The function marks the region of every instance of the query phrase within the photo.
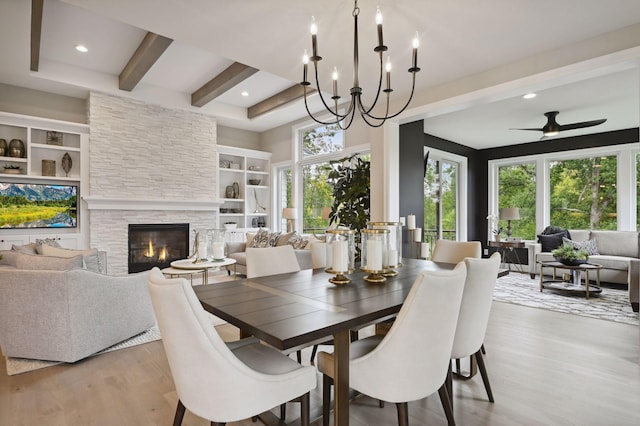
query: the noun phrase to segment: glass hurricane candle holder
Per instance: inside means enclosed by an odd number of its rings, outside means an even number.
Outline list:
[[[382,275],[387,276],[394,276],[398,274],[396,268],[402,265],[401,261],[402,257],[402,224],[399,222],[369,222],[367,225],[369,229],[389,229],[388,245],[384,254],[383,265],[385,270]]]
[[[211,256],[212,260],[217,261],[221,261],[225,259],[225,229],[212,229],[210,234],[211,248]]]
[[[364,279],[369,282],[381,283],[387,280],[383,274],[385,270],[384,260],[386,248],[388,247],[389,229],[366,229],[361,231],[361,270],[369,274]]]
[[[344,274],[352,274],[355,270],[355,231],[342,229],[326,230],[326,267],[325,272],[336,275],[328,281],[337,285],[342,285],[347,284],[352,281]]]

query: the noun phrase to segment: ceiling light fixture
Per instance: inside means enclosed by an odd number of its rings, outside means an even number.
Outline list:
[[[528,93],[522,96],[524,97],[522,98],[527,99],[532,99],[536,97],[538,95],[535,93]]]
[[[79,44],[75,46],[75,48],[76,50],[82,53],[86,53],[88,52],[88,48],[85,45]]]
[[[383,44],[382,15],[378,7],[376,15],[378,45],[372,50],[379,54],[380,63],[378,88],[373,103],[370,107],[365,107],[361,101],[362,89],[359,84],[358,17],[360,10],[356,0],[352,14],[354,21],[353,74],[353,86],[350,90],[351,100],[349,106],[344,114],[339,113],[338,108],[339,97],[337,88],[338,78],[338,72],[335,66],[332,73],[333,85],[333,109],[328,106],[320,90],[318,92],[324,106],[333,117],[328,121],[322,121],[313,116],[308,107],[307,88],[311,83],[307,81],[308,63],[310,59],[314,65],[316,88],[320,87],[318,76],[318,62],[323,58],[318,54],[317,41],[317,26],[313,17],[310,29],[312,40],[312,54],[310,58],[305,50],[303,58],[303,80],[301,84],[304,89],[305,107],[309,116],[315,121],[323,125],[336,124],[344,130],[350,127],[357,109],[365,122],[372,127],[381,127],[386,120],[397,116],[407,108],[414,94],[416,73],[421,70],[417,65],[417,49],[419,45],[418,33],[416,32],[413,42],[412,65],[407,71],[412,74],[412,87],[410,96],[405,105],[397,112],[390,115],[389,108],[390,94],[393,90],[391,86],[391,62],[388,56],[385,68],[386,74],[386,89],[382,90],[386,95],[386,110],[383,116],[375,116],[372,112],[378,101],[381,93],[383,77],[383,53],[389,49]]]
[[[248,97],[249,95],[249,93],[245,90],[246,91],[242,91],[241,94],[244,97]]]

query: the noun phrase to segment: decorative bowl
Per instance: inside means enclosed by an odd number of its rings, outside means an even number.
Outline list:
[[[228,223],[224,224],[224,226],[227,231],[235,230],[237,228],[237,224],[235,223]]]
[[[249,179],[249,184],[252,185],[260,185],[261,181],[261,179]]]

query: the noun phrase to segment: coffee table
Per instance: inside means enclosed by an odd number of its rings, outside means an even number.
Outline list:
[[[587,263],[575,265],[567,265],[557,261],[537,261],[540,266],[540,293],[545,289],[550,289],[571,292],[583,292],[588,300],[591,294],[597,294],[602,292],[600,285],[600,272],[602,265],[591,263]],[[556,269],[569,270],[572,275],[572,282],[566,282],[563,280],[556,279]],[[544,268],[553,268],[553,275],[551,280],[544,280]],[[590,286],[589,279],[589,271],[596,271],[596,286]],[[584,286],[582,284],[582,272],[586,273]]]
[[[234,265],[234,280],[236,276],[236,272],[235,268],[236,260],[229,258],[219,260],[211,260],[194,263],[194,259],[182,259],[171,262],[171,267],[178,270],[182,269],[183,270],[202,271],[203,275],[203,284],[208,284],[208,270],[213,269],[219,270],[221,267]]]

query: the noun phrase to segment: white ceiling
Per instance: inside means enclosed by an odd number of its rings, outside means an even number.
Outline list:
[[[385,43],[393,62],[394,104],[402,104],[409,91],[410,41],[417,29],[421,40],[416,95],[404,121],[424,118],[426,132],[476,148],[535,141],[541,136],[535,132],[508,130],[513,127],[542,127],[546,121],[543,112],[559,110],[558,122],[563,124],[607,117],[607,123],[594,128],[564,132],[559,136],[570,136],[639,126],[639,90],[640,36],[632,44],[624,40],[625,33],[640,34],[640,0],[380,0],[376,2],[360,0],[360,77],[365,99],[377,83],[377,58],[371,51],[376,42],[374,18],[376,4],[383,10]],[[29,72],[30,2],[25,0],[1,0],[0,5],[0,82],[8,84],[84,98],[92,89],[178,108],[190,109],[216,116],[222,125],[261,132],[306,116],[302,100],[249,121],[245,108],[301,81],[303,49],[310,49],[309,22],[313,14],[319,26],[320,76],[322,87],[329,90],[329,75],[334,64],[342,76],[339,84],[343,98],[347,93],[352,66],[352,1],[247,0],[230,2],[222,0],[45,0],[39,72]],[[148,30],[175,40],[132,92],[118,91],[118,76]],[[190,94],[236,60],[262,70],[201,108],[190,107]],[[525,102],[519,96],[529,90],[535,90],[539,97]],[[89,53],[81,55],[72,48],[80,42],[89,46]],[[454,101],[467,92],[475,92],[474,96]],[[312,108],[318,109],[317,95]],[[239,95],[245,89],[250,97]],[[421,108],[433,102],[434,108]],[[515,83],[506,84],[513,75]]]

